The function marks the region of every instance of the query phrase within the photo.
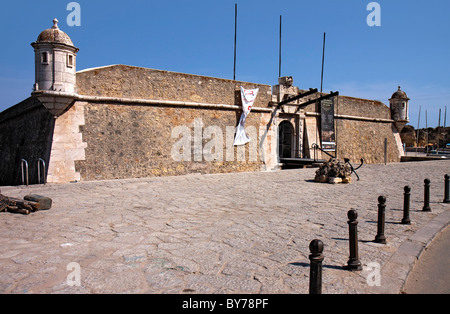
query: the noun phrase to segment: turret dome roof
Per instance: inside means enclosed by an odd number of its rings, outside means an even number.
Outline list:
[[[408,99],[408,98],[407,94],[403,91],[402,91],[400,86],[398,86],[398,90],[392,95],[391,99]]]
[[[55,43],[64,44],[70,46],[74,46],[72,41],[68,35],[64,32],[60,30],[57,24],[58,20],[55,18],[53,21],[54,24],[52,28],[45,30],[41,32],[37,39],[36,43]]]

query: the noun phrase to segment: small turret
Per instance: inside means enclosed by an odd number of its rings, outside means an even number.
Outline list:
[[[394,93],[389,101],[390,102],[391,118],[395,121],[395,125],[400,133],[403,128],[409,121],[409,100],[410,100],[405,92],[401,90],[401,87],[399,86],[397,91]]]
[[[72,95],[77,93],[76,82],[76,56],[79,50],[74,46],[72,41],[68,35],[59,29],[56,17],[53,21],[54,26],[40,33],[36,41],[31,44],[35,52],[35,82],[33,92],[49,111],[56,116],[61,115],[68,107],[73,100],[68,97],[62,98],[48,97],[48,92],[53,92]]]

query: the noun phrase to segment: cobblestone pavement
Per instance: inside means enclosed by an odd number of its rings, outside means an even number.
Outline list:
[[[309,293],[309,243],[316,238],[324,241],[323,293],[398,293],[418,253],[450,220],[450,204],[443,204],[444,174],[450,172],[450,161],[421,162],[363,166],[358,172],[361,180],[343,186],[313,182],[315,169],[303,169],[264,173],[242,173],[154,178],[22,187],[1,187],[2,195],[21,198],[28,194],[39,194],[53,198],[53,209],[25,216],[8,213],[0,213],[0,293],[212,293]],[[347,212],[351,209],[358,210],[359,256],[364,267],[373,262],[381,264],[381,286],[369,287],[367,278],[374,280],[372,268],[357,272],[344,271],[349,255]],[[385,234],[388,241],[386,245],[373,243],[377,230],[377,199],[381,194],[387,197]],[[411,185],[411,225],[401,225],[404,185]],[[431,178],[431,212],[422,212],[424,178]],[[70,286],[78,273],[81,285]],[[70,263],[78,263],[80,272],[73,268]]]

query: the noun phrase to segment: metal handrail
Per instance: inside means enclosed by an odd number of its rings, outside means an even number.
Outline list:
[[[312,147],[314,150],[314,159],[316,162],[316,150],[319,149],[319,150],[327,155],[332,158],[334,158],[336,157],[332,155],[327,152],[321,148],[315,143],[314,144],[313,142]]]
[[[28,163],[25,159],[21,159],[21,167],[22,181],[22,185],[25,185],[25,182],[28,187],[29,183],[28,167]],[[25,164],[26,173],[24,173],[24,166]],[[26,177],[26,182],[25,180]]]
[[[41,158],[39,158],[37,164],[38,162],[38,184],[41,184],[41,174],[40,172],[41,166],[42,164],[43,172],[43,183],[45,186],[46,182],[46,166],[45,161]]]

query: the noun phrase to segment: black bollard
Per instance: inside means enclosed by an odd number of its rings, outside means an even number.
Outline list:
[[[404,213],[403,218],[401,222],[403,224],[411,224],[410,217],[409,218],[410,205],[410,201],[411,189],[409,186],[405,186],[404,189],[404,206],[403,211]]]
[[[382,196],[379,196],[378,201],[379,202],[378,207],[378,219],[377,234],[375,238],[374,242],[384,244],[386,244],[386,238],[384,234],[385,226],[385,219],[386,197]]]
[[[309,255],[310,263],[310,279],[309,294],[322,294],[322,261],[324,260],[324,256],[322,254],[324,246],[322,241],[316,239],[311,242],[309,246],[310,251],[312,255]]]
[[[443,202],[446,203],[450,203],[450,182],[449,184],[450,177],[447,173],[445,176],[445,185],[444,198]]]
[[[358,254],[358,237],[357,232],[358,234],[357,227],[358,223],[357,219],[358,215],[356,210],[352,209],[347,214],[349,221],[348,220],[349,228],[349,244],[350,256],[345,269],[354,271],[357,270],[362,270],[361,262],[359,261]]]
[[[431,211],[430,204],[430,179],[425,179],[424,182],[424,204],[423,211],[427,212]]]

